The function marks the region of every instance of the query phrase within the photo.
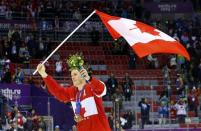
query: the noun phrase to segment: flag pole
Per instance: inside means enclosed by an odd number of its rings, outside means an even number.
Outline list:
[[[45,62],[59,49],[72,35],[86,22],[96,11],[95,9],[82,23],[78,26],[64,39],[54,50],[55,51],[52,51],[50,55],[42,62],[42,64],[43,66]],[[33,73],[34,76],[38,70],[37,68]]]

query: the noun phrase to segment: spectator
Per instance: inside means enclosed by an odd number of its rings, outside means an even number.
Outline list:
[[[2,57],[4,53],[4,46],[3,43],[4,45],[4,40],[2,39],[0,39],[0,57]]]
[[[60,60],[60,56],[59,53],[55,53],[52,57],[53,60],[55,61],[59,61]]]
[[[125,101],[131,101],[132,90],[132,86],[133,84],[132,80],[129,76],[127,72],[123,81],[123,90],[125,98]]]
[[[7,65],[8,67],[5,68],[9,68],[11,76],[13,76],[15,73],[15,68],[13,63],[12,62],[8,62]]]
[[[89,10],[87,9],[91,7],[89,5],[88,3],[84,1],[84,2],[81,3],[80,8],[80,12],[82,12],[83,16],[86,17],[86,15],[88,12]]]
[[[55,70],[55,75],[58,76],[62,76],[63,72],[63,64],[62,60],[58,60],[57,62],[56,60],[55,67],[56,67]]]
[[[198,75],[197,73],[198,76],[198,80],[200,84],[201,82],[201,58],[198,66],[198,73],[197,71]]]
[[[116,88],[115,92],[111,97],[112,101],[118,100],[119,105],[119,109],[120,111],[123,107],[123,96],[119,88]]]
[[[4,82],[3,81],[4,75],[4,71],[2,69],[4,68],[0,69],[0,83]]]
[[[9,58],[5,57],[4,58],[5,61],[3,62],[5,62],[4,65],[5,63],[4,67],[10,70],[11,60]]]
[[[122,9],[121,17],[126,18],[128,18],[128,14],[127,9]]]
[[[43,117],[41,115],[38,119],[38,123],[39,121],[38,125],[41,130],[42,128],[42,131],[46,131],[47,127],[46,129],[46,124]]]
[[[11,126],[10,126],[8,113],[4,115],[4,114],[3,112],[0,118],[0,126],[1,124],[0,130],[4,130],[3,131],[5,130],[6,131],[11,129]]]
[[[106,84],[109,94],[110,100],[111,98],[111,97],[115,92],[116,88],[118,88],[118,84],[117,80],[112,72],[109,78],[106,83]]]
[[[136,54],[132,51],[134,50],[129,50],[129,55],[128,53],[129,57],[129,69],[136,69]]]
[[[5,67],[5,63],[6,59],[5,57],[0,57],[0,69],[3,69]]]
[[[31,110],[30,118],[32,122],[33,126],[33,130],[37,130],[39,125],[39,118],[34,109]]]
[[[115,39],[113,42],[113,52],[112,50],[113,54],[121,54],[122,52],[123,47],[121,45],[122,40],[120,37],[119,39]]]
[[[181,76],[181,74],[177,74],[176,83],[177,96],[178,95],[184,95],[184,91],[185,89],[183,79]]]
[[[28,10],[27,15],[28,18],[26,19],[30,18],[33,18],[34,19],[36,15],[36,6],[32,5],[27,5],[27,12]]]
[[[166,120],[168,117],[168,107],[166,102],[163,101],[159,104],[161,104],[158,109],[159,117],[159,124],[161,125],[162,124],[166,124]]]
[[[170,68],[172,69],[176,69],[177,65],[176,59],[175,55],[172,55],[170,59]]]
[[[11,119],[15,119],[14,118],[17,114],[19,112],[18,108],[19,107],[15,105],[12,110],[11,115]]]
[[[23,58],[23,54],[25,51],[25,46],[26,48],[25,43],[22,43],[22,44],[19,49],[19,51],[18,55],[21,63],[23,60],[22,61]]]
[[[131,129],[133,124],[134,118],[134,116],[132,112],[131,111],[130,109],[129,111],[127,111],[125,115],[124,116],[124,117],[127,121],[126,126],[125,124],[124,129]]]
[[[144,98],[142,98],[140,102],[139,101],[138,105],[141,109],[141,128],[144,129],[144,125],[149,123],[149,119],[150,105],[148,104],[146,99]]]
[[[153,55],[148,55],[147,60],[148,58],[149,64],[149,68],[151,69],[155,69],[159,67],[159,63],[157,58],[152,56]]]
[[[119,120],[116,120],[115,124],[116,126],[116,127],[115,131],[126,131],[122,128],[121,123],[123,123]]]
[[[192,67],[190,74],[192,75],[192,77],[194,85],[197,85],[199,82],[199,72],[201,74],[200,70],[201,68],[199,68],[199,66],[195,64],[193,64]],[[201,75],[200,74],[200,76],[201,76]]]
[[[82,20],[82,16],[80,12],[79,7],[73,14],[73,19],[78,20],[76,21],[81,21]]]
[[[169,116],[171,121],[171,123],[175,124],[176,123],[177,111],[175,107],[175,105],[174,101],[171,101],[170,104]]]
[[[10,57],[10,48],[11,48],[9,44],[8,40],[5,39],[3,45],[4,51],[3,55],[6,56]]]
[[[11,74],[9,69],[7,68],[5,68],[5,72],[2,80],[3,83],[11,83]]]
[[[192,59],[196,58],[195,46],[193,45],[197,45],[195,44],[199,42],[198,41],[194,41],[196,42],[193,42],[193,44],[187,44],[187,50],[191,58]]]
[[[42,18],[41,23],[41,27],[43,31],[47,31],[49,27],[47,26],[49,26],[47,20],[44,18]]]
[[[177,111],[177,116],[179,124],[185,123],[185,119],[187,115],[187,113],[186,109],[187,105],[185,104],[184,100],[180,99],[175,105],[175,107]]]
[[[11,27],[8,32],[7,36],[8,40],[8,42],[11,42],[13,33],[14,33],[14,29],[15,28]]]
[[[32,75],[31,75],[29,76],[27,82],[28,80],[28,84],[30,84],[32,88],[35,84],[35,82]]]
[[[16,121],[13,121],[9,124],[11,124],[11,128],[10,131],[24,131],[24,129],[19,128],[19,127]],[[20,120],[20,119],[19,118],[19,120]]]
[[[2,1],[0,7],[0,15],[1,19],[3,16],[5,19],[6,12],[6,8],[7,8],[4,2],[5,1]]]
[[[8,6],[7,5],[6,15],[6,19],[12,19],[12,15],[13,13],[10,7]]]
[[[51,50],[51,44],[50,39],[51,38],[47,37],[45,42],[44,43],[44,50],[45,56],[49,55],[49,54]]]
[[[131,86],[133,85],[133,82],[128,73],[125,73],[125,78],[124,76],[123,82],[124,82],[128,81]]]
[[[121,40],[120,47],[121,45],[121,53],[124,54],[133,55],[128,53],[133,53],[134,57],[136,57],[134,52],[133,49],[131,49],[129,45],[125,39],[124,38],[120,38]],[[129,52],[130,51],[132,52]]]
[[[198,58],[200,58],[201,56],[201,39],[196,43],[195,44],[195,51]]]
[[[177,65],[179,71],[182,71],[185,67],[185,58],[182,56],[181,55],[177,55],[177,63],[178,67]]]
[[[19,49],[19,47],[21,44],[21,31],[19,26],[18,26],[14,28],[14,31],[11,38],[11,41],[15,42],[17,49]],[[17,52],[18,52],[18,51],[17,50]]]
[[[4,74],[4,60],[0,55],[0,82],[1,84]]]
[[[57,15],[54,20],[54,39],[58,39],[58,34],[60,27],[59,17]]]
[[[179,36],[178,38],[177,33],[174,33],[174,34],[173,38],[178,41],[180,41]]]
[[[162,103],[166,105],[168,105],[169,99],[168,99],[166,94],[161,94],[160,99],[159,98],[160,103]]]
[[[182,34],[181,38],[181,42],[185,45],[189,42],[189,36],[187,32],[186,32]]]
[[[17,128],[18,130],[22,130],[23,131],[24,129],[24,124],[25,124],[27,120],[18,110],[18,112],[14,118],[13,121],[14,121],[14,125],[17,124]]]
[[[125,127],[127,123],[127,120],[124,118],[120,116],[120,124],[123,129],[127,128]]]
[[[100,35],[99,31],[94,27],[93,26],[90,36],[91,34],[91,40],[93,44],[93,45],[97,45],[99,43]]]
[[[60,126],[58,125],[55,126],[55,131],[60,131]]]
[[[11,52],[11,59],[13,62],[17,62],[18,61],[17,57],[18,59],[18,53],[17,49],[18,51],[17,46],[15,42],[16,41],[12,41]]]
[[[23,68],[18,67],[18,68],[15,75],[14,76],[14,81],[18,84],[22,84],[24,81],[24,73],[22,69]]]
[[[195,113],[196,118],[198,115],[198,110],[199,100],[198,101],[199,97],[200,93],[198,88],[197,90],[196,87],[193,87],[193,88],[190,92],[188,96],[188,107],[189,111],[194,111]]]
[[[31,119],[30,116],[27,116],[27,120],[25,124],[26,125],[24,125],[26,130],[31,131],[33,130],[33,124]]]
[[[31,57],[35,58],[36,54],[36,50],[37,48],[35,38],[32,34],[29,39],[28,37],[28,41],[27,44],[28,50],[30,54]]]
[[[166,88],[169,84],[170,86],[171,81],[170,80],[170,70],[167,65],[165,65],[162,70],[164,79],[163,82],[163,84]]]
[[[3,128],[2,125],[3,127],[2,123],[3,125],[2,121],[2,117],[0,117],[0,130],[4,129]]]
[[[59,31],[59,26],[60,28],[59,21],[59,17],[57,16],[55,16],[54,23],[54,29],[55,31]]]
[[[23,64],[25,69],[29,69],[30,60],[30,56],[28,51],[26,47],[26,52],[23,53],[23,57],[22,58],[23,60]]]
[[[42,37],[39,37],[39,44],[38,42],[39,46],[39,49],[37,55],[38,53],[38,58],[43,58],[45,52],[44,51],[44,45],[45,47],[43,40],[42,42]]]

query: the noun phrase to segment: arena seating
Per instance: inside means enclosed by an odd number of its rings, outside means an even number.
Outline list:
[[[137,58],[137,69],[132,70],[128,68],[128,59],[129,59],[127,55],[113,55],[110,49],[111,49],[111,43],[99,43],[99,45],[91,45],[91,43],[80,42],[68,43],[68,42],[58,51],[64,63],[67,57],[71,54],[77,53],[78,52],[82,52],[85,58],[94,70],[93,69],[93,74],[101,79],[105,82],[111,73],[115,74],[115,75],[120,85],[122,82],[122,78],[124,77],[125,73],[129,73],[129,75],[133,80],[135,84],[132,89],[136,91],[136,99],[135,96],[135,92],[132,98],[132,102],[123,102],[123,106],[125,107],[125,110],[131,109],[136,111],[138,118],[140,115],[140,109],[137,105],[137,102],[143,97],[148,97],[152,107],[151,115],[155,117],[153,119],[158,117],[157,115],[157,111],[159,104],[158,102],[159,96],[164,89],[163,82],[163,76],[160,68],[158,69],[146,69],[148,65],[146,58],[143,59]],[[58,79],[58,83],[59,82],[63,84],[67,83],[71,83],[70,76],[69,77],[68,66],[67,69],[64,73],[64,77],[62,79]],[[48,69],[50,75],[54,75],[55,65],[54,66],[55,60],[51,59],[48,61],[50,65]],[[105,101],[105,108],[106,112],[110,112],[112,109],[112,102],[109,101]],[[31,62],[31,68],[34,69],[40,61],[39,59],[33,59]],[[176,71],[172,70],[171,75],[171,80],[174,84]],[[41,84],[41,80],[39,76],[34,76],[35,80],[37,84]],[[163,59],[168,56],[163,55],[161,56],[159,55],[158,59]],[[172,86],[173,95],[176,91],[175,86]],[[191,112],[189,112],[189,117],[194,117],[194,114]],[[176,96],[172,95],[171,99],[176,101]],[[150,84],[154,87],[151,89]],[[56,48],[56,42],[54,46]],[[151,92],[154,95],[150,95]]]

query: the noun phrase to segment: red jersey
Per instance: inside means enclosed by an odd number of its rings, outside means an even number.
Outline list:
[[[177,115],[177,111],[174,107],[170,107],[170,118],[172,119],[176,119]]]
[[[81,106],[81,110],[80,114],[84,119],[81,121],[77,123],[77,130],[80,131],[111,131],[104,109],[103,105],[102,98],[106,93],[106,88],[104,83],[92,77],[91,81],[84,86],[83,92],[80,98]],[[73,108],[74,114],[75,112],[77,95],[79,92],[77,88],[78,87],[73,86],[64,88],[59,85],[51,76],[47,76],[44,80],[46,85],[47,85],[49,92],[53,95],[59,100],[65,103],[67,102],[71,102]]]

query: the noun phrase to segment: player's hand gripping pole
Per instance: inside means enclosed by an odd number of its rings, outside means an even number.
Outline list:
[[[78,26],[64,39],[54,50],[55,51],[50,52],[52,53],[40,64],[44,65],[45,62],[59,49],[72,35],[86,22],[96,11],[95,9],[82,23]],[[33,73],[34,76],[38,70],[36,69]]]

